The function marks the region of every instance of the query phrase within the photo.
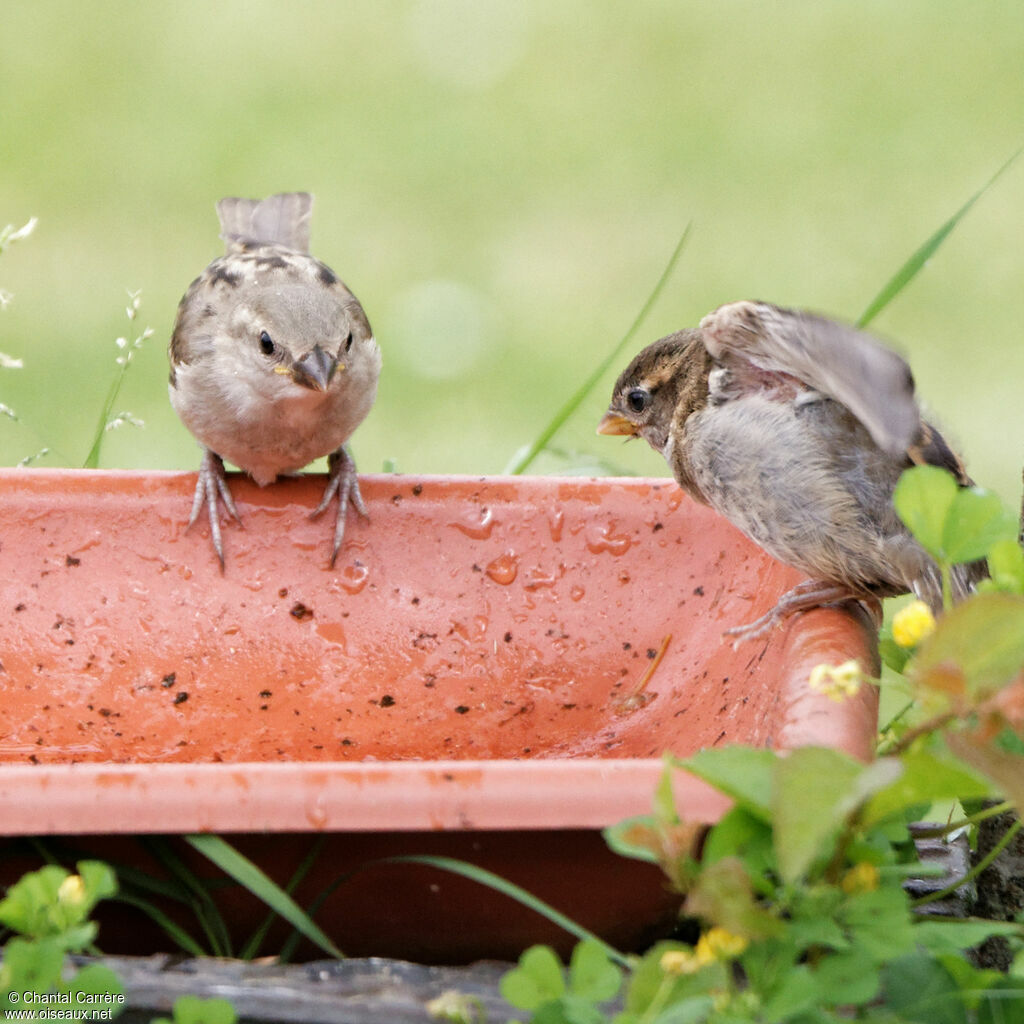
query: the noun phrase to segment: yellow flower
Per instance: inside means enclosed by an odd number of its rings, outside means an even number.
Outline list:
[[[879,873],[876,866],[868,862],[860,862],[849,869],[842,878],[840,884],[843,891],[851,895],[874,891],[878,888],[879,880]]]
[[[86,895],[84,883],[80,875],[68,875],[59,886],[57,897],[60,904],[75,906],[79,906],[85,901]]]
[[[928,605],[919,600],[915,600],[896,613],[892,621],[892,635],[896,644],[904,648],[911,648],[916,646],[925,638],[932,633],[935,627],[935,619]]]
[[[704,967],[716,962],[734,959],[743,953],[749,945],[749,940],[744,936],[733,934],[724,928],[715,926],[702,934],[693,950],[672,950],[664,953],[659,962],[662,971],[668,974],[687,975],[696,973]]]
[[[859,664],[854,658],[838,666],[823,664],[816,665],[811,671],[808,682],[811,689],[821,693],[838,702],[857,694],[865,676]]]
[[[728,960],[736,958],[744,952],[749,945],[749,941],[746,937],[732,933],[724,928],[715,926],[711,928],[700,937],[696,949],[697,957],[705,963],[717,960]]]
[[[677,975],[688,975],[696,973],[704,965],[692,950],[668,950],[660,958],[659,965],[663,973]]]

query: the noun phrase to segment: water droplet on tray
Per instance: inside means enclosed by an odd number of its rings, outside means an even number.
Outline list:
[[[549,529],[552,540],[557,543],[561,540],[564,525],[565,517],[563,510],[558,510],[549,517]]]
[[[315,830],[323,830],[328,822],[328,815],[326,810],[323,806],[320,798],[317,798],[315,802],[306,809],[306,819]]]
[[[490,562],[485,569],[486,575],[493,581],[501,585],[508,585],[515,581],[518,571],[518,559],[512,552],[505,552]]]
[[[485,539],[489,538],[497,522],[494,518],[491,509],[487,507],[483,507],[475,511],[466,513],[460,520],[448,524],[459,530],[467,536],[473,539]]]
[[[343,651],[347,651],[347,641],[345,632],[343,627],[340,623],[334,622],[319,622],[316,627],[316,633],[327,642],[340,647]]]
[[[369,569],[360,562],[356,562],[352,565],[346,566],[341,573],[339,582],[348,593],[357,594],[364,588],[369,578]]]
[[[632,540],[628,535],[614,533],[614,522],[607,525],[588,529],[586,536],[586,546],[592,553],[597,554],[607,552],[617,557],[627,552],[631,546]]]

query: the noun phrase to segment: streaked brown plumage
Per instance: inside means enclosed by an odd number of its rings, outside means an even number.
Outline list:
[[[679,331],[643,349],[618,379],[609,408],[598,429],[600,433],[642,436],[664,456],[679,483],[693,498],[716,509],[777,559],[806,573],[810,579],[785,595],[773,613],[739,631],[754,636],[787,614],[817,605],[851,599],[870,601],[912,591],[937,611],[942,604],[939,568],[903,526],[892,504],[892,492],[902,471],[912,464],[928,463],[950,469],[963,487],[971,483],[961,462],[936,429],[921,418],[909,367],[901,358],[859,330],[814,315],[757,302],[737,302],[720,307],[702,320],[700,329]],[[975,563],[954,569],[953,598],[962,598],[986,572],[983,564]]]
[[[361,304],[328,267],[309,254],[309,223],[313,197],[306,193],[283,193],[262,201],[227,197],[216,204],[227,254],[213,261],[191,285],[181,301],[170,345],[170,399],[177,413],[204,449],[189,526],[207,505],[213,545],[224,568],[217,503],[221,500],[232,517],[239,518],[224,475],[224,458],[251,475],[262,486],[323,456],[329,456],[330,481],[314,516],[325,510],[337,493],[339,501],[331,559],[332,566],[342,541],[348,503],[365,516],[354,463],[343,445],[373,405],[381,363],[379,350]]]

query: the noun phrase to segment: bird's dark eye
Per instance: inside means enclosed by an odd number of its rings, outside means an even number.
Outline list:
[[[266,330],[261,332],[259,342],[261,350],[264,354],[269,356],[274,354],[276,346],[274,342]]]
[[[638,388],[632,390],[627,394],[626,399],[628,405],[631,411],[635,413],[641,413],[646,410],[650,403],[651,399],[651,394],[647,390]]]
[[[353,335],[351,331],[350,331],[347,336],[345,343],[345,351],[348,352],[351,348],[353,341]]]

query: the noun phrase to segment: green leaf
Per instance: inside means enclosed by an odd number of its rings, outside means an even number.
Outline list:
[[[885,626],[879,633],[878,646],[879,654],[884,665],[896,672],[902,674],[911,655],[911,651],[897,644],[893,638],[890,626]]]
[[[865,327],[911,282],[932,257],[944,241],[973,206],[1020,155],[1021,150],[1017,150],[976,193],[967,200],[959,210],[926,240],[908,259],[886,284],[868,306],[857,322],[858,327]]]
[[[91,921],[80,924],[70,926],[60,933],[57,937],[66,951],[71,952],[81,952],[95,940],[99,929],[98,923]]]
[[[673,768],[670,759],[666,759],[653,798],[653,811],[659,822],[669,825],[678,825],[680,821],[675,801],[672,782],[672,776]]]
[[[1017,532],[1017,521],[1005,509],[998,495],[977,486],[958,490],[948,511],[943,531],[943,549],[949,562],[954,564],[973,561],[984,558],[995,543],[1015,540]]]
[[[204,999],[189,995],[178,997],[173,1006],[173,1024],[236,1024],[237,1016],[231,1003],[221,998],[212,998]]]
[[[938,561],[943,560],[946,522],[959,488],[951,472],[934,466],[914,466],[902,474],[894,490],[893,503],[901,519],[921,545]]]
[[[1024,807],[1024,758],[1018,754],[1006,752],[994,746],[984,744],[967,732],[949,732],[945,738],[946,744],[962,759],[994,782],[996,790],[1019,808]]]
[[[1024,598],[1015,595],[990,592],[975,595],[950,610],[942,617],[935,632],[922,643],[914,660],[910,677],[928,688],[931,672],[944,677],[952,666],[960,670],[972,696],[984,695],[999,688],[1014,678],[1024,665]]]
[[[602,833],[606,843],[613,852],[624,857],[659,864],[663,846],[660,836],[659,821],[652,815],[643,815],[625,819],[605,828]]]
[[[708,1020],[710,1012],[714,1005],[714,1000],[711,996],[703,995],[696,995],[674,1002],[656,1016],[650,1024],[703,1024]],[[725,1024],[729,1024],[723,1018],[719,1018]]]
[[[571,958],[569,976],[569,990],[571,994],[596,1003],[607,1001],[615,997],[621,985],[622,974],[619,968],[610,960],[601,944],[585,940],[576,945]]]
[[[0,905],[0,923],[21,934],[31,937],[41,938],[61,930],[54,920],[60,886],[69,875],[64,868],[54,865],[47,865],[40,869],[26,874],[10,887]]]
[[[773,834],[770,826],[742,806],[733,806],[708,833],[701,854],[701,863],[707,867],[724,858],[732,856],[740,858],[746,866],[755,887],[759,888],[766,883],[768,875],[774,872],[776,867],[772,840]]]
[[[64,949],[56,939],[48,938],[31,941],[17,937],[9,940],[4,948],[3,965],[4,977],[9,980],[6,986],[7,991],[19,991],[45,992],[59,985],[64,958]]]
[[[866,766],[833,749],[806,747],[793,751],[786,757],[777,760],[774,772],[773,801],[775,850],[780,872],[784,880],[794,882],[824,853],[843,820],[866,797],[894,781],[902,770],[897,759],[882,759]]]
[[[1001,980],[990,986],[981,995],[977,1009],[976,1024],[1010,1024],[1024,1020],[1024,987],[1015,984],[1009,980]]]
[[[880,982],[876,962],[865,951],[855,947],[822,957],[814,971],[814,977],[826,1005],[835,1006],[846,1004],[862,1005],[871,1001],[876,996]]]
[[[942,799],[987,796],[991,787],[961,764],[940,757],[924,749],[916,748],[905,753],[901,758],[903,772],[893,782],[877,791],[868,801],[861,816],[864,825],[872,825],[896,813],[921,804],[929,804]]]
[[[736,857],[727,857],[705,867],[700,873],[686,900],[685,907],[687,913],[724,928],[733,933],[751,938],[765,937],[778,934],[782,930],[783,924],[754,900],[751,880],[743,863]]]
[[[680,766],[717,788],[763,821],[771,822],[771,787],[772,771],[779,757],[771,750],[734,745],[721,748],[705,749],[679,762]]]
[[[799,965],[786,972],[778,986],[765,995],[763,1012],[764,1020],[772,1024],[792,1018],[802,1011],[814,1005],[821,1005],[828,1001],[819,983],[806,965]]]
[[[911,951],[914,945],[914,932],[907,898],[898,882],[891,882],[874,891],[859,893],[848,897],[837,914],[837,920],[849,936],[852,947],[872,958],[876,964],[893,959]]]
[[[1012,922],[977,919],[923,919],[913,925],[914,942],[933,954],[958,954],[965,950],[977,945],[994,936],[1012,936],[1021,934],[1021,926]]]
[[[882,977],[884,1005],[901,1016],[901,1019],[916,1024],[967,1024],[968,1019],[961,994],[950,974],[940,963],[925,953],[913,952],[882,966]]]
[[[974,967],[962,952],[944,952],[934,956],[950,975],[957,987],[967,998],[967,1005],[970,1009],[972,1000],[980,991],[992,987],[1005,977],[1001,972],[995,969]]]
[[[73,994],[73,1005],[94,1010],[117,1010],[120,1004],[115,1001],[116,996],[123,994],[123,988],[116,973],[108,967],[96,963],[83,966],[61,989]],[[88,997],[96,997],[94,1002]],[[79,993],[84,997],[79,999]]]
[[[587,1000],[568,994],[555,1001],[544,1004],[537,1009],[532,1018],[532,1024],[606,1024],[606,1018],[600,1010]]]
[[[117,879],[114,871],[108,864],[98,861],[79,861],[76,866],[79,875],[82,879],[89,903],[89,913],[97,902],[103,899],[112,897],[117,893],[118,889]]]
[[[1004,728],[995,738],[993,742],[996,748],[1004,753],[1013,754],[1024,756],[1024,735],[1020,735],[1009,728]]]
[[[992,586],[1009,593],[1024,594],[1024,550],[1017,540],[1011,538],[998,541],[988,551],[988,562]]]
[[[836,916],[845,896],[837,886],[801,887],[790,903],[785,938],[794,948],[794,958],[813,947],[821,947],[841,950],[850,947],[850,940],[837,921]]]
[[[948,470],[933,466],[914,466],[903,473],[894,491],[893,500],[898,514],[920,543],[938,562],[952,565],[984,558],[995,544],[1014,540],[1017,532],[1016,519],[1005,510],[998,495],[978,487],[961,488]]]
[[[521,953],[517,966],[502,976],[499,987],[502,997],[513,1006],[528,1011],[535,1010],[545,1003],[560,998],[566,990],[561,963],[550,946],[536,945]]]
[[[312,942],[330,955],[340,959],[343,955],[325,934],[292,899],[257,866],[218,836],[206,834],[185,836],[186,841],[249,891],[273,909]]]
[[[625,1002],[626,1010],[646,1022],[649,1018],[645,1016],[656,998],[665,1006],[674,1006],[726,986],[728,968],[720,962],[713,963],[692,975],[683,975],[667,978],[660,965],[663,955],[670,951],[692,951],[690,946],[676,941],[667,940],[656,943],[632,970]],[[659,1015],[655,1020],[661,1022],[663,1018]]]

